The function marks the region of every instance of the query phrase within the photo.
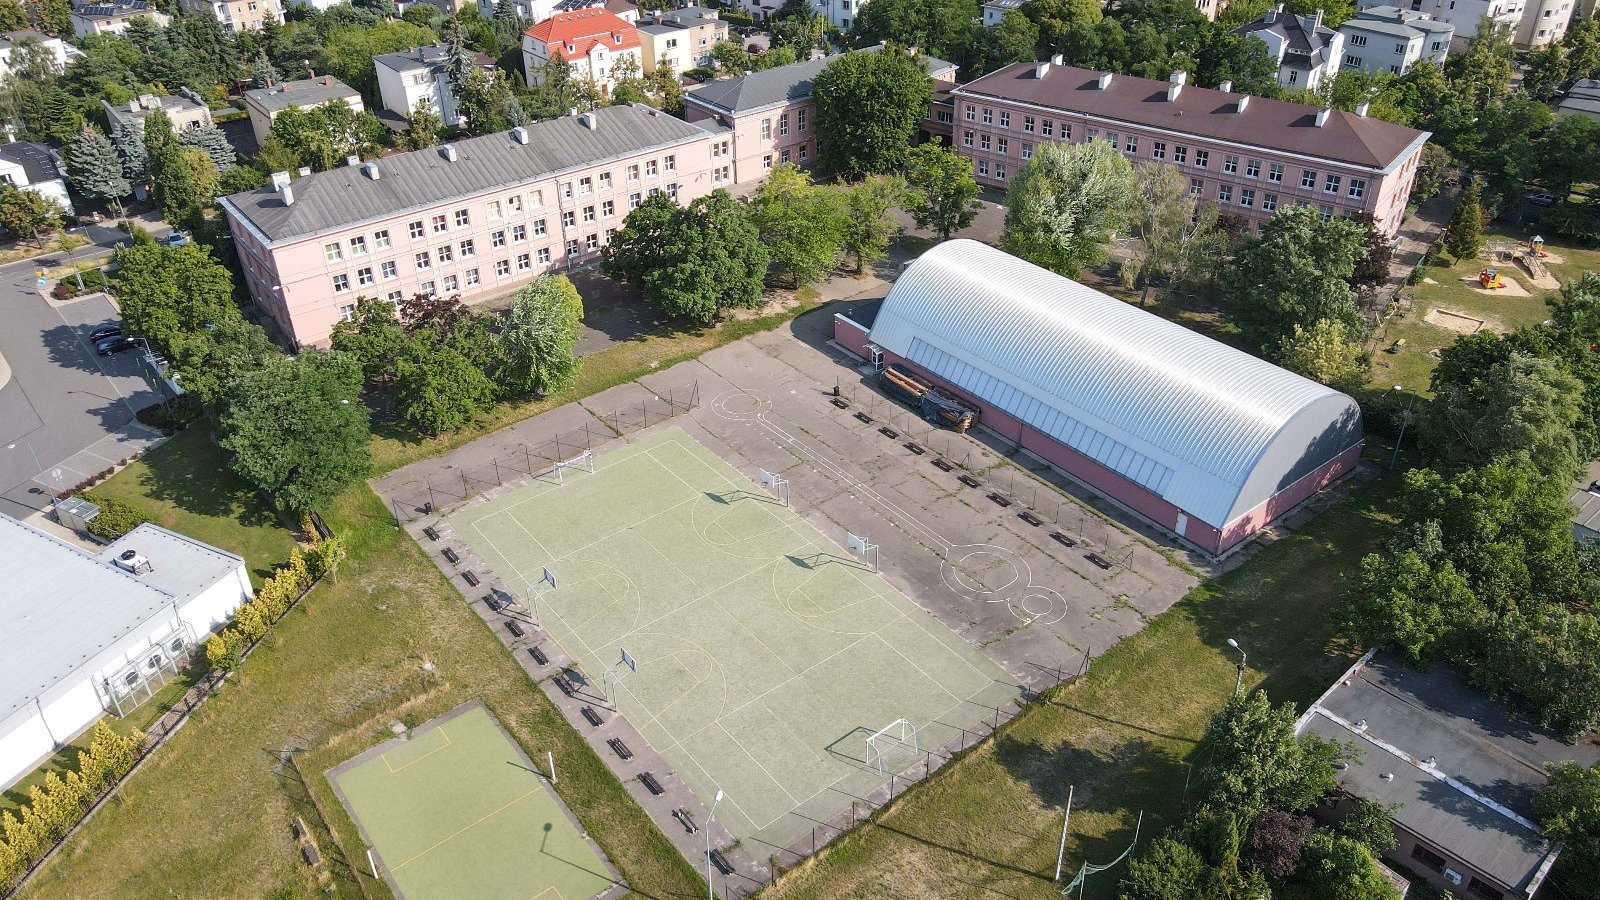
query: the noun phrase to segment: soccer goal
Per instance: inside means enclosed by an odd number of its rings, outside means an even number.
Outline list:
[[[907,718],[900,718],[866,738],[866,761],[869,766],[875,766],[879,774],[886,774],[886,762],[883,754],[884,744],[897,745],[910,748],[914,753],[920,755],[920,742],[916,727]]]
[[[592,474],[595,470],[594,463],[594,457],[592,451],[586,450],[584,452],[570,459],[556,462],[552,473],[558,484],[564,484],[564,475],[566,471],[572,469],[581,470]]]
[[[788,506],[788,479],[782,477],[763,468],[758,468],[760,482],[781,504]]]

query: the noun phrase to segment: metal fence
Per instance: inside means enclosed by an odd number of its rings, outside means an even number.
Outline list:
[[[697,380],[685,390],[669,391],[594,417],[581,428],[562,432],[539,443],[524,442],[505,448],[493,458],[463,466],[449,466],[395,487],[390,497],[391,512],[403,523],[449,509],[506,484],[552,474],[558,463],[570,460],[612,440],[686,413],[700,404]]]

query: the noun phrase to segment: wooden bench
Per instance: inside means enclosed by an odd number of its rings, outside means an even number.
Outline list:
[[[307,827],[301,817],[297,817],[291,822],[292,833],[297,841],[304,841],[308,836],[308,832]]]
[[[315,845],[308,842],[301,845],[301,851],[306,863],[311,866],[316,866],[320,864],[320,855]]]
[[[830,402],[838,408],[842,410],[848,408],[849,402],[839,397],[833,397]]]
[[[458,564],[460,560],[459,556],[453,548],[446,547],[442,549],[441,554],[446,560],[452,564]]]
[[[506,630],[515,638],[524,638],[525,632],[520,623],[515,620],[507,620],[505,623]]]
[[[1002,507],[1009,507],[1013,501],[998,492],[992,492],[987,495],[990,500]]]
[[[961,474],[957,479],[967,486],[973,488],[981,487],[982,481],[969,474]]]
[[[430,541],[435,541],[439,540],[439,535],[436,529],[431,526],[426,526],[423,530],[423,532]]]
[[[646,771],[639,774],[638,779],[652,795],[659,796],[665,792],[664,788],[654,776],[651,772]]]
[[[693,834],[698,830],[691,816],[687,811],[680,807],[673,810],[672,814],[685,828],[688,833]]]
[[[882,434],[891,439],[895,439],[899,437],[899,432],[890,426],[882,426],[879,430]]]
[[[584,706],[581,710],[582,717],[592,726],[599,727],[602,723],[602,719],[592,707]]]
[[[920,456],[926,452],[925,448],[915,441],[905,443],[904,445],[906,449],[915,455]]]
[[[462,578],[469,586],[476,587],[480,585],[480,582],[477,576],[471,570],[462,572]]]
[[[1069,536],[1060,531],[1055,531],[1049,536],[1066,547],[1076,547],[1077,541]]]
[[[718,872],[724,875],[731,875],[734,871],[733,867],[718,849],[714,849],[710,851],[710,858],[712,863]]]
[[[948,472],[953,470],[953,465],[942,458],[936,457],[931,461],[933,465],[943,471]]]
[[[572,697],[574,693],[574,688],[568,679],[563,675],[558,675],[553,679],[555,684],[562,692],[566,697]]]
[[[483,596],[483,601],[492,612],[499,612],[502,610],[502,604],[495,593],[491,593]]]
[[[1097,552],[1090,552],[1084,556],[1090,562],[1103,570],[1108,570],[1114,567],[1114,563],[1107,559]]]
[[[855,418],[866,424],[870,424],[875,421],[873,417],[864,412],[859,411],[854,414]]]
[[[607,745],[615,752],[620,759],[625,760],[631,759],[633,753],[620,738],[612,738],[607,740]]]
[[[549,660],[547,656],[543,653],[538,645],[527,647],[528,654],[538,665],[543,666],[548,664]]]
[[[1031,526],[1038,526],[1042,524],[1042,520],[1029,510],[1025,509],[1018,513],[1018,517]]]

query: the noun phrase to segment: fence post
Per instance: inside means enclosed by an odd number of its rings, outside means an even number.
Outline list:
[[[533,473],[533,468],[531,462],[531,453],[527,444],[524,440],[522,446],[525,458],[526,474],[531,476]]]
[[[492,459],[491,462],[493,463],[496,474],[497,484],[501,486],[504,484],[499,465],[497,459]]]

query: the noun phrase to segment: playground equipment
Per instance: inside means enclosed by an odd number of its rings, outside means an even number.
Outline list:
[[[1490,267],[1479,272],[1478,279],[1482,288],[1490,290],[1504,288],[1505,284],[1501,276],[1498,268]]]
[[[975,423],[978,415],[977,409],[934,387],[907,369],[897,364],[889,364],[880,375],[883,383],[890,393],[901,397],[916,406],[923,418],[932,423],[951,427],[959,433],[964,433]]]
[[[1527,243],[1527,251],[1538,258],[1541,259],[1547,258],[1549,254],[1543,250],[1544,240],[1541,235],[1534,235]]]

